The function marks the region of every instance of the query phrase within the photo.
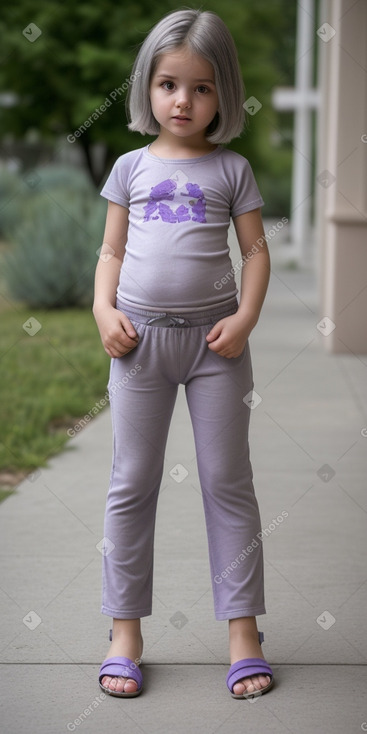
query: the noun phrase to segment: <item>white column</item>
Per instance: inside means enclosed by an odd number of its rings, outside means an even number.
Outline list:
[[[312,145],[311,110],[307,105],[307,95],[313,84],[313,49],[315,40],[314,31],[314,0],[302,0],[298,7],[297,22],[297,39],[295,73],[295,86],[305,101],[296,111],[294,125],[294,137],[293,178],[291,208],[291,222],[292,226],[291,235],[294,245],[296,258],[301,265],[307,263],[311,235],[310,226],[311,196]]]
[[[319,97],[318,90],[312,88],[313,80],[313,62],[315,38],[314,0],[304,0],[298,3],[297,20],[297,36],[295,66],[295,88],[277,87],[273,90],[272,101],[275,108],[279,110],[294,110],[293,161],[291,202],[291,250],[288,254],[301,265],[310,265],[312,231],[311,233],[311,203],[312,199],[311,188],[312,154],[312,113],[319,105]]]

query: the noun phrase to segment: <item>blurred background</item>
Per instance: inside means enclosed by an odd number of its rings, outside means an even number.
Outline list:
[[[115,3],[110,0],[53,2],[20,0],[3,8],[1,17],[0,122],[0,360],[3,376],[0,387],[3,416],[0,432],[0,483],[5,494],[27,473],[45,465],[47,458],[66,444],[68,428],[105,394],[109,361],[102,348],[91,312],[94,273],[102,238],[107,204],[98,194],[117,157],[154,139],[128,132],[125,105],[129,77],[137,50],[152,26],[167,12],[183,7],[170,0]],[[365,58],[365,43],[357,32],[365,20],[364,2],[307,0],[296,4],[283,0],[213,0],[199,4],[201,9],[217,12],[229,27],[236,44],[246,90],[247,124],[242,136],[227,146],[249,158],[265,203],[263,216],[274,268],[310,271],[318,284],[321,327],[329,338],[321,347],[333,352],[367,353],[365,329],[362,320],[365,295],[365,184],[366,120],[360,90],[366,87],[360,58]],[[343,247],[347,238],[349,247],[347,259]],[[346,95],[355,95],[345,106]]]

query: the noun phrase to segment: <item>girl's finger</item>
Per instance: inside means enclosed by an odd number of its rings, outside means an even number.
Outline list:
[[[130,338],[135,339],[138,337],[137,333],[133,326],[131,322],[125,314],[121,313],[121,323],[125,332]]]
[[[220,322],[217,322],[206,336],[206,339],[211,342],[219,337],[222,331],[222,327],[220,326]]]

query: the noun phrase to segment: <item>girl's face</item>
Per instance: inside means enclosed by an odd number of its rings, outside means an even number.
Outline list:
[[[153,115],[163,130],[173,135],[186,140],[190,137],[194,141],[204,140],[206,129],[214,117],[218,109],[218,97],[215,85],[214,71],[211,64],[200,56],[191,53],[185,49],[180,49],[161,55],[151,80],[150,89],[150,98]]]

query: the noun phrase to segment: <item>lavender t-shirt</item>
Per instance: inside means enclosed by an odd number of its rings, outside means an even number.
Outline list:
[[[163,159],[151,154],[148,146],[128,152],[117,159],[100,195],[129,209],[128,237],[118,285],[117,298],[139,307],[167,310],[171,309],[200,310],[223,303],[236,296],[238,291],[233,277],[226,277],[233,267],[226,238],[231,218],[264,205],[248,160],[235,152],[219,146],[207,155],[189,159]],[[222,277],[225,282],[218,287]]]

